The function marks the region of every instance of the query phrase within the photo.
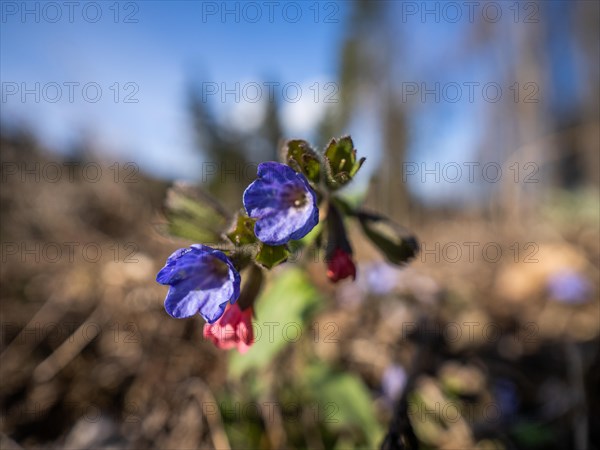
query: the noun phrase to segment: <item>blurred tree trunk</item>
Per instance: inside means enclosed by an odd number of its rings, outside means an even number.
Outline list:
[[[382,100],[383,118],[382,128],[383,138],[382,161],[376,175],[372,178],[368,195],[365,203],[369,207],[381,212],[394,220],[399,221],[407,225],[406,218],[410,215],[411,207],[410,195],[403,174],[403,167],[406,160],[406,150],[408,139],[405,112],[403,106],[390,91]]]
[[[600,77],[600,67],[597,62],[600,54],[600,42],[598,38],[600,31],[600,2],[576,2],[574,14],[575,18],[574,22],[575,34],[585,56],[583,60],[588,61],[584,79],[584,91],[589,94],[583,97],[584,125],[576,137],[582,150],[585,175],[588,184],[593,187],[600,185],[600,89],[598,81]]]
[[[370,130],[381,137],[382,148],[358,148],[368,159],[371,152],[381,152],[381,162],[371,181],[365,205],[397,220],[405,219],[409,211],[410,201],[409,191],[402,177],[403,165],[405,161],[407,142],[406,110],[395,90],[393,68],[394,63],[404,54],[395,44],[399,25],[396,21],[391,29],[390,21],[386,19],[390,5],[385,2],[358,1],[354,3],[347,36],[342,46],[339,67],[340,102],[329,110],[319,129],[320,140],[324,143],[334,136],[340,136],[351,123],[353,118],[373,114],[378,122],[377,130]]]

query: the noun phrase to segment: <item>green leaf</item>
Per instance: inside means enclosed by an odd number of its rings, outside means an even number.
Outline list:
[[[310,314],[320,303],[320,296],[318,292],[312,285],[303,271],[295,267],[290,267],[271,280],[271,284],[267,288],[258,298],[255,305],[255,343],[246,354],[242,355],[236,352],[231,352],[228,375],[234,379],[237,379],[247,372],[253,370],[259,370],[267,366],[287,345],[293,345],[291,342],[296,340],[295,332],[300,325],[303,333],[307,332],[303,326]]]
[[[364,157],[357,161],[356,156],[356,150],[350,136],[345,136],[338,140],[332,139],[325,151],[325,162],[327,175],[326,180],[329,186],[333,189],[337,189],[350,182],[365,161]]]
[[[254,398],[246,395],[246,392],[232,391],[226,388],[216,392],[216,404],[206,404],[206,412],[210,413],[217,412],[216,407],[221,417],[226,434],[232,448],[261,448],[261,439],[264,439],[264,430],[258,410],[248,408],[245,412],[243,420],[240,420],[240,405],[249,405],[254,404]]]
[[[251,218],[241,212],[237,216],[232,229],[228,232],[227,237],[237,246],[252,244],[257,241],[254,231],[254,227],[256,219]]]
[[[364,232],[370,239],[384,254],[390,263],[401,265],[414,258],[419,249],[419,245],[417,239],[413,236],[403,227],[382,216],[361,211],[358,211],[356,215]]]
[[[523,448],[542,448],[556,439],[556,432],[551,427],[544,424],[529,422],[520,422],[510,431],[516,441],[523,445]]]
[[[201,243],[220,243],[223,239],[223,234],[231,220],[230,216],[221,205],[206,192],[200,188],[186,183],[175,183],[167,192],[165,204],[165,214],[168,220],[167,231],[171,235]]]
[[[290,140],[285,143],[283,149],[283,157],[285,162],[297,171],[304,174],[308,179],[314,183],[318,183],[320,179],[320,162],[318,154],[314,151],[306,141],[302,140]]]
[[[271,269],[276,266],[286,261],[288,257],[289,253],[285,245],[275,246],[271,246],[263,243],[256,257],[256,262],[266,268]]]
[[[308,390],[315,398],[319,407],[319,417],[327,427],[337,431],[355,430],[362,435],[363,440],[368,444],[368,448],[378,448],[383,436],[383,430],[376,417],[370,392],[362,380],[356,375],[346,372],[338,372],[321,363],[317,363],[308,367],[302,375],[302,380]]]

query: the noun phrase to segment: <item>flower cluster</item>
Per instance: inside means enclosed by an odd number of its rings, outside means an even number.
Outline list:
[[[202,244],[195,244],[172,253],[156,277],[158,283],[170,286],[165,301],[165,310],[174,318],[186,318],[199,313],[205,320],[204,336],[221,349],[237,348],[243,354],[254,342],[252,327],[253,307],[262,283],[262,269],[270,269],[286,260],[291,241],[296,241],[295,246],[310,245],[326,250],[327,276],[333,283],[348,278],[356,279],[356,269],[344,223],[345,216],[357,218],[366,235],[382,250],[390,262],[402,264],[416,253],[416,240],[394,233],[398,230],[384,218],[352,208],[334,193],[350,182],[365,159],[356,160],[356,151],[350,138],[346,137],[339,140],[333,139],[323,153],[316,153],[305,141],[293,140],[286,143],[283,154],[284,163],[270,161],[259,164],[256,178],[243,193],[244,210],[238,212],[237,217],[229,217],[218,203],[204,194],[192,196],[180,186],[171,189],[167,201],[167,212],[171,224],[170,233],[198,241],[215,242],[223,246],[221,250]],[[319,227],[321,202],[326,205],[324,218],[325,226]],[[243,290],[240,273],[248,268]],[[382,226],[388,228],[388,233],[380,231]],[[391,238],[389,228],[394,232]]]

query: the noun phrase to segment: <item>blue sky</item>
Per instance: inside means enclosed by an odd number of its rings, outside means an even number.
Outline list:
[[[266,96],[269,87],[262,82],[297,83],[303,88],[303,97],[310,97],[309,88],[315,82],[336,81],[336,55],[346,8],[343,2],[336,7],[297,2],[285,9],[265,6],[259,2],[261,19],[253,23],[259,11],[239,2],[227,5],[232,13],[222,16],[222,10],[210,15],[213,7],[221,8],[221,2],[152,2],[121,3],[117,18],[113,2],[101,3],[101,17],[96,23],[97,8],[73,9],[72,20],[66,7],[62,6],[61,19],[53,23],[59,13],[36,2],[27,3],[27,10],[39,12],[23,15],[20,1],[16,13],[3,7],[2,27],[0,32],[2,61],[0,75],[3,83],[18,83],[19,93],[4,96],[2,104],[2,120],[8,122],[22,122],[32,127],[49,147],[63,148],[83,133],[89,134],[106,150],[139,163],[143,168],[164,177],[195,177],[199,164],[193,149],[184,96],[189,83],[213,82],[231,90],[237,83],[258,83]],[[230,94],[225,103],[215,102],[219,114],[226,115],[243,108]],[[38,91],[42,94],[39,104],[31,93],[22,102],[21,88],[35,89],[35,82],[40,82]],[[58,83],[63,95],[54,103],[44,100],[58,96],[54,83]],[[73,103],[68,100],[69,87],[63,83],[75,83]],[[95,102],[97,87],[86,83],[97,83],[103,93],[99,101]],[[137,99],[139,103],[124,103],[129,93],[129,100]],[[286,111],[285,117],[294,117],[294,111]],[[127,18],[138,23],[123,23]]]
[[[49,148],[64,150],[85,135],[112,160],[134,160],[143,169],[161,177],[197,179],[201,164],[194,146],[189,116],[186,106],[186,89],[193,84],[215,83],[219,89],[258,84],[265,99],[269,89],[263,82],[279,82],[275,92],[281,97],[283,86],[300,86],[302,93],[299,102],[283,101],[281,115],[287,137],[307,137],[327,107],[323,97],[332,92],[327,83],[336,82],[340,44],[348,32],[349,2],[149,2],[77,2],[73,12],[61,2],[3,2],[0,33],[2,96],[2,125],[22,123],[32,128]],[[446,3],[411,2],[423,10],[402,20],[405,3],[391,1],[386,19],[390,35],[381,43],[397,52],[389,80],[398,87],[407,82],[425,83],[429,89],[436,83],[457,83],[462,89],[461,101],[419,101],[420,92],[408,104],[409,135],[408,161],[433,167],[437,163],[478,161],[483,134],[504,110],[503,102],[510,102],[510,86],[517,81],[508,62],[512,60],[510,40],[472,39],[487,28],[498,36],[515,37],[532,27],[551,25],[553,30],[561,30],[550,39],[549,60],[555,69],[548,76],[552,81],[540,95],[539,112],[553,104],[565,110],[578,106],[582,84],[576,73],[583,61],[573,45],[566,4],[557,3],[535,23],[523,23],[526,9],[520,11],[520,23],[513,21],[513,11],[506,2],[501,21],[490,23],[483,20],[479,9],[472,23],[463,9],[461,21],[437,20],[432,15],[423,20],[420,13],[436,4],[442,9]],[[346,131],[352,135],[359,150],[369,157],[361,181],[377,169],[382,143],[378,122],[377,105],[365,98]],[[409,187],[422,198],[440,202],[460,198],[467,201],[482,193],[463,177],[459,183],[424,183],[419,175],[408,178]],[[218,92],[209,102],[221,118],[249,130],[259,122],[265,103],[237,102],[230,93],[222,103]],[[468,102],[466,83],[497,83],[503,87],[502,103],[485,102],[479,87],[474,102]],[[34,89],[39,82],[40,102],[31,93],[22,98],[22,88]],[[47,101],[54,98],[58,84],[62,95],[57,102]],[[497,148],[514,146],[508,137]],[[69,101],[68,83],[73,83],[73,100]],[[99,87],[102,94],[96,103],[91,100]],[[508,116],[502,125],[511,124]]]

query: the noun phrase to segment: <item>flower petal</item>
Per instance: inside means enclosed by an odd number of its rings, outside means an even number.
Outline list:
[[[234,287],[232,283],[228,282],[223,285],[213,289],[203,290],[193,289],[193,280],[176,284],[170,288],[164,304],[167,313],[176,318],[185,318],[190,317],[199,312],[208,323],[213,323],[220,318],[224,311],[227,304],[231,299],[234,291]]]
[[[258,239],[263,242],[270,245],[281,245],[286,243],[292,239],[297,240],[305,236],[318,222],[318,209],[312,207],[301,210],[291,209],[280,211],[265,215],[258,220],[255,225],[255,233]]]
[[[184,279],[196,272],[202,271],[202,265],[206,264],[210,259],[210,255],[219,257],[222,252],[200,244],[194,244],[187,248],[178,249],[169,256],[164,267],[157,273],[156,281],[162,284],[171,284]]]
[[[189,248],[176,251],[168,258],[165,267],[156,275],[159,283],[171,285],[165,301],[165,309],[172,317],[183,318],[199,313],[210,323],[214,323],[223,313],[227,304],[235,302],[239,296],[240,290],[240,277],[238,272],[224,253],[206,246],[195,244]],[[219,265],[225,270],[220,270]]]
[[[304,175],[297,173],[287,165],[273,162],[259,164],[258,173],[258,179],[249,185],[244,194],[244,205],[249,216],[258,219],[255,225],[255,233],[259,240],[270,245],[282,245],[292,239],[296,240],[306,236],[318,222],[319,212],[316,203],[316,196]],[[290,205],[287,193],[294,190],[306,196],[306,202],[300,206]]]

